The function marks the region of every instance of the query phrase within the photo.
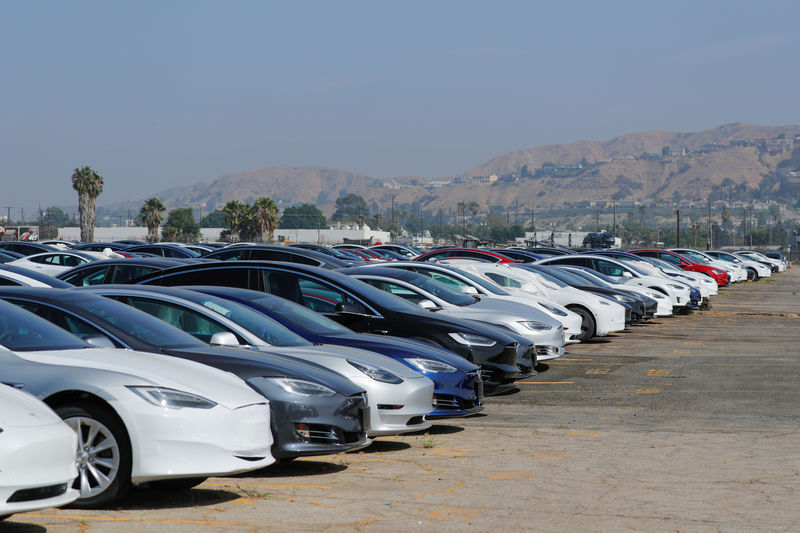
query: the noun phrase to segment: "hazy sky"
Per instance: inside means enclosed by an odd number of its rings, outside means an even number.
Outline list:
[[[694,131],[738,121],[769,125],[800,124],[800,1],[673,1],[669,2],[531,1],[274,2],[260,1],[66,1],[2,0],[0,12],[0,214],[8,206],[28,208],[77,202],[69,177],[76,166],[88,164],[103,174],[106,185],[99,204],[140,199],[171,186],[211,181],[223,174],[284,164],[329,166],[383,178],[404,175],[445,176],[467,170],[500,153],[546,144],[605,138],[650,129]]]

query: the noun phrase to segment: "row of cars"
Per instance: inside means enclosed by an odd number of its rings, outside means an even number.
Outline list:
[[[622,330],[629,324],[703,305],[722,286],[712,276],[667,268],[668,263],[641,250],[630,253],[613,250],[580,255],[566,250],[484,250],[444,248],[417,255],[410,248],[376,260],[343,260],[340,250],[240,244],[191,258],[169,258],[130,253],[125,258],[92,260],[52,276],[6,264],[0,267],[0,283],[19,287],[0,287],[0,356],[5,396],[22,389],[43,401],[34,417],[66,435],[53,410],[78,439],[52,439],[62,452],[47,454],[63,461],[50,478],[37,475],[33,445],[2,456],[18,469],[0,468],[0,515],[51,505],[103,506],[120,499],[133,483],[172,490],[194,486],[208,477],[256,469],[304,455],[338,453],[368,446],[372,438],[427,429],[433,419],[470,415],[482,409],[483,394],[504,390],[516,380],[536,372],[537,363],[563,355],[565,345]],[[19,419],[0,419],[0,450],[17,434],[25,440]]]

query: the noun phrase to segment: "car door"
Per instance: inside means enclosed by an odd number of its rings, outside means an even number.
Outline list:
[[[76,286],[80,286],[99,285],[105,283],[106,278],[108,273],[112,267],[108,265],[97,265],[99,266],[85,268],[73,273],[70,273],[59,279]]]

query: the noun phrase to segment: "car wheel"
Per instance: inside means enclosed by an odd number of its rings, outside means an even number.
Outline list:
[[[105,506],[121,498],[127,492],[131,485],[130,477],[131,473],[132,457],[130,442],[124,426],[113,411],[109,408],[89,402],[78,402],[57,407],[55,411],[78,435],[78,468],[79,474],[72,487],[80,491],[80,497],[70,505],[73,507],[86,508]]]
[[[208,477],[193,477],[189,478],[179,478],[151,481],[147,483],[148,487],[158,490],[165,490],[174,491],[187,490],[199,485],[205,481]]]
[[[580,341],[585,341],[590,339],[595,335],[596,325],[594,317],[590,311],[584,308],[575,306],[571,307],[567,306],[569,310],[576,313],[581,316],[582,323],[581,326],[581,334],[576,338]]]
[[[11,516],[10,514],[6,515],[0,515],[0,521],[2,521]]]
[[[747,271],[752,275],[748,277],[753,281],[758,281],[760,277],[756,269],[751,268]]]

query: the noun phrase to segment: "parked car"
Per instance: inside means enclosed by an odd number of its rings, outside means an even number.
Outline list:
[[[424,419],[432,409],[433,383],[415,370],[384,356],[358,349],[312,344],[274,320],[246,306],[220,297],[177,288],[140,285],[104,285],[86,290],[121,302],[152,315],[206,342],[217,336],[219,345],[251,347],[266,353],[278,353],[320,365],[345,377],[367,393],[368,436],[372,437],[398,434],[427,429],[432,424]],[[219,335],[226,332],[231,335]]]
[[[777,251],[767,251],[762,254],[768,258],[778,260],[784,263],[786,268],[790,268],[790,263],[788,259],[781,253]]]
[[[389,244],[382,244],[369,247],[369,249],[373,249],[386,250],[393,252],[405,257],[407,261],[423,253],[420,250],[412,246],[407,245]]]
[[[491,299],[529,305],[545,313],[562,324],[567,342],[578,342],[577,337],[581,332],[581,317],[560,305],[545,301],[532,295],[528,295],[523,297],[511,295],[499,285],[488,279],[443,263],[435,263],[404,261],[384,264],[382,268],[396,268],[410,271],[425,275],[453,287],[464,294],[476,295],[484,299]],[[547,348],[537,346],[537,355],[543,359],[547,354]]]
[[[271,245],[237,244],[213,252],[205,256],[206,259],[218,261],[278,261],[302,264],[328,269],[335,269],[347,267],[357,263],[340,259],[336,257],[312,250],[286,246]]]
[[[9,251],[18,253],[26,256],[41,253],[58,251],[57,248],[35,242],[19,241],[2,241],[0,244],[0,251]]]
[[[29,310],[93,344],[164,355],[176,360],[188,360],[232,373],[238,376],[269,402],[271,428],[274,439],[271,455],[278,460],[300,456],[335,453],[365,446],[369,443],[366,437],[365,421],[366,398],[363,390],[345,378],[318,365],[301,361],[293,357],[220,346],[211,346],[180,330],[142,311],[82,289],[74,289],[67,292],[60,290],[0,289],[0,298]],[[116,351],[106,357],[116,356],[126,351]]]
[[[59,251],[57,252],[48,252],[30,255],[14,261],[8,264],[19,267],[40,272],[51,276],[55,276],[74,267],[87,263],[117,257],[122,257],[113,252],[106,254],[99,252],[75,251]]]
[[[49,275],[20,267],[7,264],[2,264],[0,267],[0,286],[19,286],[42,287],[55,287],[66,288],[70,285]]]
[[[198,252],[185,246],[170,244],[155,243],[150,244],[130,246],[124,249],[124,252],[128,254],[152,254],[156,256],[172,258],[197,258],[202,255]]]
[[[69,504],[79,496],[79,492],[72,488],[73,480],[78,476],[77,461],[77,433],[45,404],[28,393],[0,384],[0,520],[17,513]]]
[[[754,281],[758,281],[761,277],[771,277],[772,273],[771,267],[748,258],[737,256],[728,252],[717,250],[706,251],[706,254],[723,261],[727,261],[741,266],[747,269],[748,273],[748,278]]]
[[[583,240],[583,246],[590,248],[612,248],[615,244],[615,238],[613,234],[602,232],[591,232],[586,234]]]
[[[402,298],[425,309],[449,316],[483,322],[508,329],[534,343],[537,348],[537,360],[542,361],[558,357],[564,353],[565,334],[561,322],[532,306],[519,303],[476,298],[428,276],[408,270],[366,266],[344,269],[340,272],[354,277],[384,291]]]
[[[770,266],[773,272],[783,272],[788,266],[779,260],[770,258],[756,251],[748,250],[741,250],[743,251],[734,252],[734,254],[740,257],[750,259]]]
[[[441,248],[424,253],[414,258],[413,261],[426,262],[459,259],[470,259],[495,263],[514,263],[515,260],[495,252],[484,250],[465,248],[452,247],[450,248]]]
[[[728,273],[730,282],[734,283],[742,281],[746,281],[748,277],[746,269],[737,264],[723,261],[699,251],[685,248],[673,248],[669,250],[684,256],[699,264],[704,264],[721,269]]]
[[[727,286],[729,281],[729,276],[724,270],[705,264],[697,263],[679,254],[667,250],[653,249],[642,249],[640,250],[631,250],[630,253],[644,257],[652,257],[666,261],[684,270],[695,272],[709,276],[721,287]]]
[[[296,303],[274,295],[245,289],[210,286],[186,286],[187,289],[221,297],[243,304],[274,319],[310,342],[357,348],[372,351],[393,358],[426,376],[434,382],[433,409],[425,418],[443,418],[468,415],[482,410],[483,384],[479,374],[479,367],[454,354],[426,343],[382,335],[360,334],[325,316]]]
[[[94,507],[108,505],[123,497],[133,483],[176,488],[194,486],[210,475],[225,475],[261,468],[275,461],[270,454],[269,411],[265,400],[233,375],[202,365],[160,355],[91,347],[74,335],[11,303],[0,301],[0,372],[3,380],[41,399],[78,433],[78,476],[72,486],[81,493],[73,505],[79,507]],[[46,291],[51,289],[22,289]]]
[[[189,265],[156,272],[130,282],[136,284],[173,286],[188,285],[213,285],[239,287],[275,294],[315,310],[361,333],[376,333],[420,340],[445,348],[482,367],[482,376],[489,386],[512,382],[519,373],[516,363],[518,350],[528,350],[513,337],[497,328],[482,324],[433,315],[402,299],[385,293],[360,281],[332,270],[291,263],[242,261]]]
[[[149,257],[134,257],[136,258],[99,261],[94,263],[77,266],[56,276],[59,279],[73,286],[84,286],[117,283],[125,283],[130,280],[160,270],[186,264],[183,260],[173,258]]]

